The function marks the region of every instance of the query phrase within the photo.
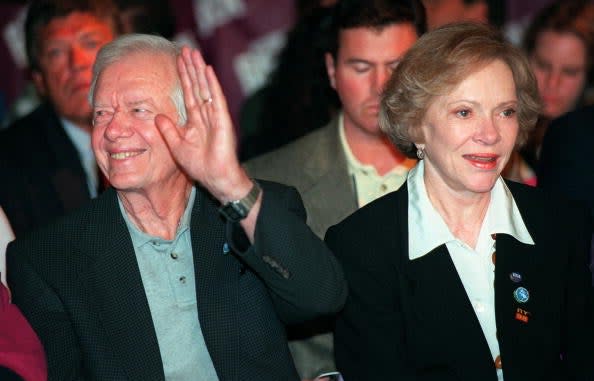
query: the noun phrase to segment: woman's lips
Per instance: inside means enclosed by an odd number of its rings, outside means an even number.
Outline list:
[[[475,167],[483,169],[492,169],[496,167],[500,155],[494,154],[485,154],[479,153],[477,154],[466,154],[462,156],[469,162]]]

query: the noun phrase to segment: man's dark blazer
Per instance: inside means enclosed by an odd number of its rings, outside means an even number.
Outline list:
[[[569,198],[586,202],[589,206],[594,220],[594,105],[570,113],[552,122],[547,131],[544,138],[538,172],[538,186],[558,192]]]
[[[255,243],[243,252],[241,240],[247,242],[240,228],[226,223],[217,211],[218,204],[202,189],[198,189],[191,217],[191,233],[199,319],[207,347],[220,380],[298,380],[287,345],[284,324],[306,320],[322,314],[334,313],[341,308],[346,296],[346,285],[341,267],[323,243],[304,223],[305,212],[296,190],[276,184],[263,183],[263,200],[255,231]],[[8,279],[15,304],[19,306],[43,342],[48,358],[49,380],[164,380],[163,368],[156,336],[129,232],[119,209],[115,191],[109,190],[79,211],[10,244],[7,251]],[[227,242],[235,249],[226,253]]]
[[[426,255],[411,261],[408,257],[408,196],[407,185],[375,201],[328,230],[326,241],[342,264],[350,289],[344,309],[339,315],[335,331],[335,350],[337,366],[347,381],[374,380],[495,381],[497,377],[493,359],[477,318],[446,247],[442,245]],[[548,380],[592,380],[594,376],[594,342],[590,280],[587,262],[590,222],[584,208],[571,207],[538,190],[510,182],[509,187],[535,245],[525,245],[508,235],[498,234],[496,244],[495,297],[496,321],[505,381]],[[522,305],[514,300],[513,292],[520,285],[530,292],[529,300]],[[528,322],[515,319],[518,307],[527,313]],[[521,281],[515,283],[510,275],[515,272],[521,275]]]
[[[0,187],[0,203],[6,214],[16,236],[42,225],[79,207],[90,200],[86,177],[77,151],[64,129],[54,110],[47,104],[43,104],[31,113],[0,132],[0,176],[2,183]]]

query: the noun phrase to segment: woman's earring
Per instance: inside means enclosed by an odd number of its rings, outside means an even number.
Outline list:
[[[425,156],[425,152],[423,148],[421,147],[417,147],[417,149],[416,154],[419,160],[423,160]]]

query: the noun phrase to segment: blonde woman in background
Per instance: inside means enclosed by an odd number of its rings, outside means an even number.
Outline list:
[[[505,178],[535,186],[538,182],[535,173],[539,160],[543,137],[551,121],[571,111],[584,102],[584,91],[588,83],[594,48],[594,3],[588,0],[558,0],[540,11],[527,30],[524,39],[524,47],[537,80],[539,93],[543,105],[536,127],[529,137],[527,143],[520,152],[514,152],[504,173]]]

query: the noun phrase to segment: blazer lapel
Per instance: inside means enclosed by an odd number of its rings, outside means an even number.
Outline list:
[[[95,259],[91,265],[87,274],[82,275],[88,288],[89,297],[97,304],[101,321],[116,358],[120,360],[130,380],[163,380],[164,376],[161,357],[148,303],[145,293],[132,242],[118,206],[115,191],[110,189],[99,200],[98,209],[103,213],[98,213],[97,222],[88,227],[90,237],[95,238],[87,244],[85,252],[91,252]]]
[[[302,194],[309,216],[316,216],[319,220],[308,220],[308,224],[316,232],[324,233],[326,227],[334,225],[352,213],[358,207],[352,178],[349,176],[345,156],[339,139],[338,128],[338,118],[334,118],[326,128],[325,135],[320,139],[319,150],[304,162],[304,171],[307,177],[314,179],[312,186]]]
[[[400,289],[403,308],[408,324],[408,340],[416,353],[412,356],[418,359],[417,367],[452,369],[460,380],[496,380],[496,372],[488,345],[454,264],[445,245],[440,246],[424,256],[411,261],[408,257],[408,198],[407,187],[403,186],[398,192],[397,205],[398,220],[402,222],[398,227],[400,247],[395,246],[402,255],[396,258],[396,267],[402,270]]]
[[[495,295],[497,328],[501,338],[499,341],[502,363],[506,380],[521,380],[524,374],[530,374],[537,380],[538,369],[542,368],[538,363],[537,358],[541,361],[545,357],[538,355],[539,349],[535,344],[540,342],[543,330],[539,328],[539,316],[535,315],[534,294],[534,287],[543,292],[544,288],[538,286],[540,264],[537,262],[539,257],[536,246],[524,244],[509,235],[497,235],[497,255],[495,275],[496,290]],[[520,286],[533,293],[525,303],[516,300],[514,293]]]
[[[45,134],[47,145],[54,167],[54,172],[51,179],[64,206],[64,211],[69,211],[77,208],[85,202],[90,200],[90,194],[88,189],[86,176],[77,150],[65,131],[61,122],[52,108],[48,105],[45,112],[49,118],[43,124],[43,133]]]
[[[59,168],[51,175],[51,180],[57,196],[63,208],[64,213],[74,210],[90,200],[90,197],[86,180],[79,174],[68,168]]]
[[[411,309],[409,319],[417,348],[434,356],[431,360],[452,368],[461,380],[495,380],[496,374],[491,354],[480,325],[446,247],[442,245],[423,257],[410,261],[408,267],[409,283],[408,292]],[[473,375],[469,379],[463,375]]]
[[[562,379],[562,375],[542,374],[544,370],[550,371],[553,367],[543,366],[542,362],[554,352],[555,348],[562,346],[563,339],[555,332],[550,332],[550,327],[559,325],[558,318],[564,313],[551,306],[551,300],[559,300],[561,291],[558,287],[562,270],[555,267],[557,253],[567,250],[556,237],[548,213],[542,205],[532,197],[532,192],[527,192],[524,187],[508,181],[508,186],[535,245],[523,244],[510,235],[497,235],[497,254],[495,274],[496,289],[495,294],[497,328],[501,337],[499,341],[502,363],[506,381],[524,380],[528,374],[534,379]],[[514,296],[514,291],[521,286],[529,292],[529,299],[520,303]],[[559,361],[559,354],[552,355],[551,362]]]
[[[325,232],[323,227],[332,226],[346,217],[358,208],[353,188],[352,180],[348,175],[346,168],[334,168],[319,179],[319,180],[304,196],[307,200],[307,204],[308,216],[316,216],[318,221],[308,220],[308,223],[314,231],[320,231]]]
[[[237,331],[241,324],[237,316],[238,292],[238,280],[241,271],[245,271],[238,260],[224,247],[226,243],[225,225],[218,213],[216,204],[205,191],[197,187],[196,199],[192,213],[191,224],[191,230],[198,312],[201,327],[204,338],[219,379],[236,380],[238,376],[238,366],[240,357],[237,352],[239,347]]]

